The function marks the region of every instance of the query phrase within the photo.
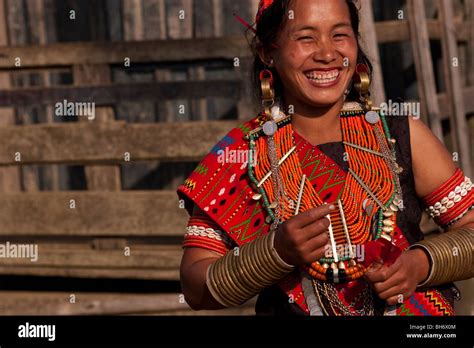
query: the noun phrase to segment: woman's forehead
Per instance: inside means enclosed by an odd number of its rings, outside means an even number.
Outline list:
[[[287,22],[287,23],[291,29],[302,26],[309,26],[317,28],[321,26],[334,25],[344,23],[350,23],[350,17],[349,8],[347,5],[346,0],[293,0],[290,5],[289,11],[294,11]]]

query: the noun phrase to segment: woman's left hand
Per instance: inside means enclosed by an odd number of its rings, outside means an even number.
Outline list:
[[[372,265],[365,275],[365,279],[369,281],[380,298],[386,301],[388,305],[393,305],[401,303],[410,297],[416,289],[417,285],[427,278],[429,271],[429,261],[427,256],[423,250],[419,249],[411,249],[413,250],[404,251],[396,261],[390,266],[385,266],[379,263]]]

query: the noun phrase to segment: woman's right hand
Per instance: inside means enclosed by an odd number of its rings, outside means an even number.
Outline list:
[[[329,238],[327,232],[330,222],[326,217],[331,211],[335,209],[335,205],[325,204],[320,206],[306,211],[289,219],[280,225],[276,232],[274,240],[274,247],[281,259],[289,264],[297,266],[304,264],[310,264],[325,256],[326,246],[329,242]]]

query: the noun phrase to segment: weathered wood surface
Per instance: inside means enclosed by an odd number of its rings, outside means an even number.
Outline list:
[[[187,215],[184,209],[180,209],[175,191],[147,191],[101,192],[68,191],[68,192],[11,193],[0,195],[0,222],[0,236],[78,236],[183,236],[187,219]],[[74,200],[75,209],[70,208],[71,200]]]
[[[0,291],[0,315],[120,315],[235,315],[254,315],[255,299],[250,300],[241,306],[217,311],[193,311],[183,300],[182,294],[174,293],[152,294],[94,293],[54,292],[8,291]],[[75,303],[71,303],[71,295],[75,295]]]
[[[407,4],[408,10],[410,34],[417,78],[418,93],[421,105],[421,117],[425,124],[429,125],[434,134],[442,141],[443,137],[440,109],[437,97],[435,76],[432,62],[429,36],[426,15],[423,1],[409,0]]]
[[[0,69],[10,69],[14,67],[14,57],[22,57],[22,68],[67,66],[79,64],[123,64],[125,57],[129,57],[132,63],[181,61],[187,61],[203,59],[232,59],[236,57],[248,57],[250,53],[246,39],[240,35],[236,37],[169,40],[159,40],[116,42],[98,42],[60,43],[41,46],[24,46],[0,47]],[[398,42],[410,39],[408,20],[376,22],[375,29],[379,43]],[[470,38],[470,22],[457,22],[454,27],[457,40],[467,42]],[[428,30],[430,38],[441,39],[441,29],[438,21],[428,20]]]
[[[361,37],[362,37],[361,44],[369,58],[372,64],[373,70],[373,78],[371,82],[371,96],[375,105],[379,105],[386,101],[386,97],[379,51],[377,33],[375,29],[375,26],[373,14],[372,0],[362,0],[360,3],[360,17],[361,21],[360,25]]]
[[[2,167],[0,170],[0,192],[17,192],[21,190],[20,171],[20,167]],[[0,46],[7,46],[9,43],[7,21],[6,23],[7,15],[7,11],[5,1],[0,1]],[[0,108],[0,127],[11,125],[15,125],[15,110],[12,108]],[[2,91],[11,88],[11,80],[10,73],[2,71],[4,72],[0,72],[0,87]]]
[[[140,63],[179,61],[187,61],[205,59],[232,59],[250,54],[246,40],[242,37],[233,37],[235,38],[203,39],[159,40],[124,42],[97,42],[61,43],[42,46],[32,46],[0,47],[0,68],[7,69],[14,68],[14,57],[22,57],[22,67],[48,67],[67,66],[81,64],[123,64],[126,57],[130,58],[131,64]]]
[[[34,267],[22,266],[14,267],[8,266],[4,267],[0,266],[0,274],[5,275],[16,275],[42,277],[66,277],[85,278],[98,279],[102,278],[107,279],[127,279],[148,280],[179,281],[179,269],[163,269],[159,270],[141,269],[126,269],[94,268],[68,268],[46,267]]]
[[[116,191],[121,190],[121,184],[120,167],[116,165],[99,164],[101,165],[87,166],[85,170],[87,189],[97,191],[97,190]],[[109,65],[77,65],[73,67],[73,77],[75,86],[81,86],[95,84],[111,83],[111,73]],[[102,106],[93,110],[95,122],[108,124],[107,123],[115,121],[114,109],[109,106]],[[88,122],[89,119],[81,118],[81,121]]]
[[[47,292],[8,291],[0,291],[0,315],[120,315],[238,315],[254,315],[255,298],[239,307],[216,311],[192,311],[186,303],[183,303],[182,294],[174,293],[153,294],[103,293]],[[75,303],[71,303],[71,294],[75,295]]]
[[[463,85],[461,80],[460,63],[460,59],[457,46],[453,10],[453,3],[449,0],[438,0],[440,16],[442,38],[443,62],[446,90],[450,108],[450,116],[451,134],[453,141],[453,150],[459,153],[460,164],[466,176],[471,176],[471,159],[469,154],[470,150],[468,141],[469,137],[466,116],[466,109],[464,104],[463,91]]]
[[[15,267],[37,267],[66,268],[120,269],[163,270],[178,270],[182,254],[182,249],[180,245],[157,245],[144,249],[139,246],[129,245],[129,249],[115,250],[92,249],[82,248],[76,244],[65,245],[45,243],[37,243],[38,249],[37,261],[33,261],[28,258],[0,258],[0,266],[4,267],[7,266],[11,267],[13,273]]]
[[[179,124],[179,130],[176,123],[148,124],[135,124],[118,121],[107,123],[83,122],[77,123],[30,125],[19,127],[0,127],[0,165],[39,163],[125,163],[125,153],[130,154],[130,161],[152,160],[175,161],[189,161],[200,160],[225,134],[238,125],[240,121],[185,122]],[[21,162],[15,161],[15,155],[18,151],[21,155]]]
[[[33,87],[4,90],[0,96],[0,107],[9,107],[13,106],[17,107],[27,105],[40,105],[62,103],[64,99],[70,102],[93,102],[97,105],[112,105],[120,101],[163,100],[182,98],[223,97],[238,99],[240,94],[239,84],[241,83],[237,80],[227,79],[228,80],[200,81],[185,81],[136,83],[121,84],[123,83],[80,86],[40,87]]]

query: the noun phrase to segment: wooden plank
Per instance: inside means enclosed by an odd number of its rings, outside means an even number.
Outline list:
[[[360,15],[361,21],[361,35],[363,39],[362,45],[373,66],[373,79],[371,82],[371,97],[375,106],[380,105],[386,101],[385,90],[383,82],[383,75],[381,67],[380,56],[378,47],[377,34],[375,30],[372,5],[372,0],[361,0],[361,11]]]
[[[2,167],[0,170],[0,192],[17,192],[21,190],[20,179],[20,168],[16,167]],[[0,46],[7,46],[9,43],[7,23],[7,15],[5,6],[6,6],[5,0],[0,0]],[[15,125],[15,110],[12,108],[0,108],[0,127],[8,125]],[[11,88],[10,74],[6,72],[0,72],[0,88],[3,90]]]
[[[129,293],[101,293],[69,292],[42,292],[20,291],[0,291],[0,315],[125,315],[140,314],[169,315],[252,315],[255,302],[254,298],[242,306],[216,311],[193,311],[183,300],[182,294],[176,293],[147,294]],[[75,294],[75,303],[70,303],[71,294]]]
[[[463,89],[463,94],[464,106],[466,113],[474,113],[474,86],[470,86]],[[438,100],[438,104],[440,107],[440,111],[443,119],[447,119],[446,115],[448,115],[450,111],[450,103],[446,93],[440,93],[437,98]]]
[[[204,81],[149,82],[135,83],[100,84],[100,85],[77,86],[33,87],[12,89],[3,91],[0,96],[0,107],[55,104],[64,100],[68,102],[94,102],[96,106],[110,105],[125,100],[131,101],[152,100],[170,100],[184,97],[192,99],[206,96],[213,97],[239,98],[240,92],[240,82],[237,80],[209,80]]]
[[[17,267],[29,267],[40,268],[44,267],[59,268],[123,269],[160,270],[179,270],[182,254],[182,249],[180,245],[158,245],[143,250],[138,247],[130,246],[130,255],[126,254],[124,249],[120,250],[86,249],[77,248],[77,244],[67,245],[62,244],[54,245],[47,243],[36,243],[38,249],[37,260],[32,262],[30,258],[4,258],[0,259],[0,266]]]
[[[22,156],[22,164],[41,163],[70,163],[89,164],[101,162],[108,163],[122,163],[126,152],[130,154],[131,161],[148,160],[179,161],[193,161],[200,160],[221,138],[240,123],[236,121],[213,121],[211,122],[194,122],[180,123],[178,132],[177,125],[172,123],[154,124],[128,124],[124,122],[115,122],[108,124],[93,123],[63,124],[50,124],[16,127],[6,127],[0,128],[0,164],[4,165],[17,164],[14,157],[16,152],[20,152]]]
[[[375,22],[375,29],[379,43],[391,43],[395,42],[410,41],[409,24],[407,20],[394,20],[390,21]],[[454,23],[456,30],[455,34],[458,41],[465,42],[469,42],[469,22],[459,22]],[[427,19],[429,38],[438,40],[442,37],[439,23],[437,20]]]
[[[443,140],[443,135],[442,131],[440,110],[437,98],[436,84],[434,75],[434,71],[432,62],[431,53],[424,2],[416,0],[408,0],[408,20],[410,28],[410,34],[417,78],[418,93],[420,98],[421,108],[421,117],[425,124],[429,125],[431,129],[441,142]]]
[[[41,67],[50,67],[67,66],[79,64],[123,64],[124,57],[130,57],[131,61],[136,63],[182,61],[191,61],[203,59],[232,59],[236,56],[248,56],[250,52],[245,38],[240,37],[208,39],[157,40],[134,42],[97,42],[63,43],[52,44],[41,46],[28,46],[0,47],[0,68],[12,69],[15,57],[22,57],[22,68]]]
[[[250,57],[251,53],[245,38],[240,35],[233,37],[197,39],[169,40],[154,40],[135,42],[88,42],[58,43],[38,46],[34,45],[24,46],[0,47],[0,69],[10,69],[14,67],[15,57],[22,57],[22,68],[67,66],[79,64],[123,64],[124,57],[130,57],[132,61],[137,63],[181,61],[192,61],[204,59],[227,59],[231,60],[235,57]],[[409,41],[408,21],[387,21],[385,22],[375,22],[378,43]],[[467,42],[470,37],[469,31],[471,22],[455,23],[456,28],[455,35],[459,41]],[[441,38],[438,21],[428,20],[428,27],[430,38],[437,39]]]
[[[102,165],[96,165],[94,166],[86,167],[85,171],[87,183],[87,188],[90,190],[95,190],[116,191],[121,189],[120,170],[120,166]],[[75,65],[73,68],[73,72],[74,84],[80,86],[98,83],[111,83],[110,70],[109,66]],[[95,111],[95,123],[108,123],[113,122],[115,118],[113,107],[98,107]],[[81,121],[85,120],[87,122],[89,121],[85,118],[81,118]]]
[[[457,48],[457,43],[455,35],[455,28],[453,20],[453,3],[449,0],[438,0],[442,33],[443,63],[447,94],[449,98],[450,106],[450,120],[453,138],[454,151],[458,152],[460,160],[460,165],[467,176],[471,176],[471,165],[470,150],[468,140],[466,114],[464,106],[463,92],[461,80],[459,63],[460,59]],[[458,61],[458,65],[453,64],[456,58]]]
[[[159,236],[178,237],[184,235],[187,218],[187,214],[184,210],[179,208],[178,199],[175,191],[139,191],[117,192],[69,191],[51,193],[46,191],[37,193],[18,193],[4,194],[0,196],[0,218],[2,222],[0,226],[0,235],[5,236],[63,236]],[[70,208],[72,199],[76,208]]]
[[[129,279],[152,280],[179,281],[179,269],[169,270],[151,270],[129,269],[109,269],[87,268],[63,268],[43,267],[39,268],[33,267],[4,267],[0,266],[0,274],[3,275],[29,276],[42,277],[64,277],[85,278],[98,279],[102,278],[109,279]]]

